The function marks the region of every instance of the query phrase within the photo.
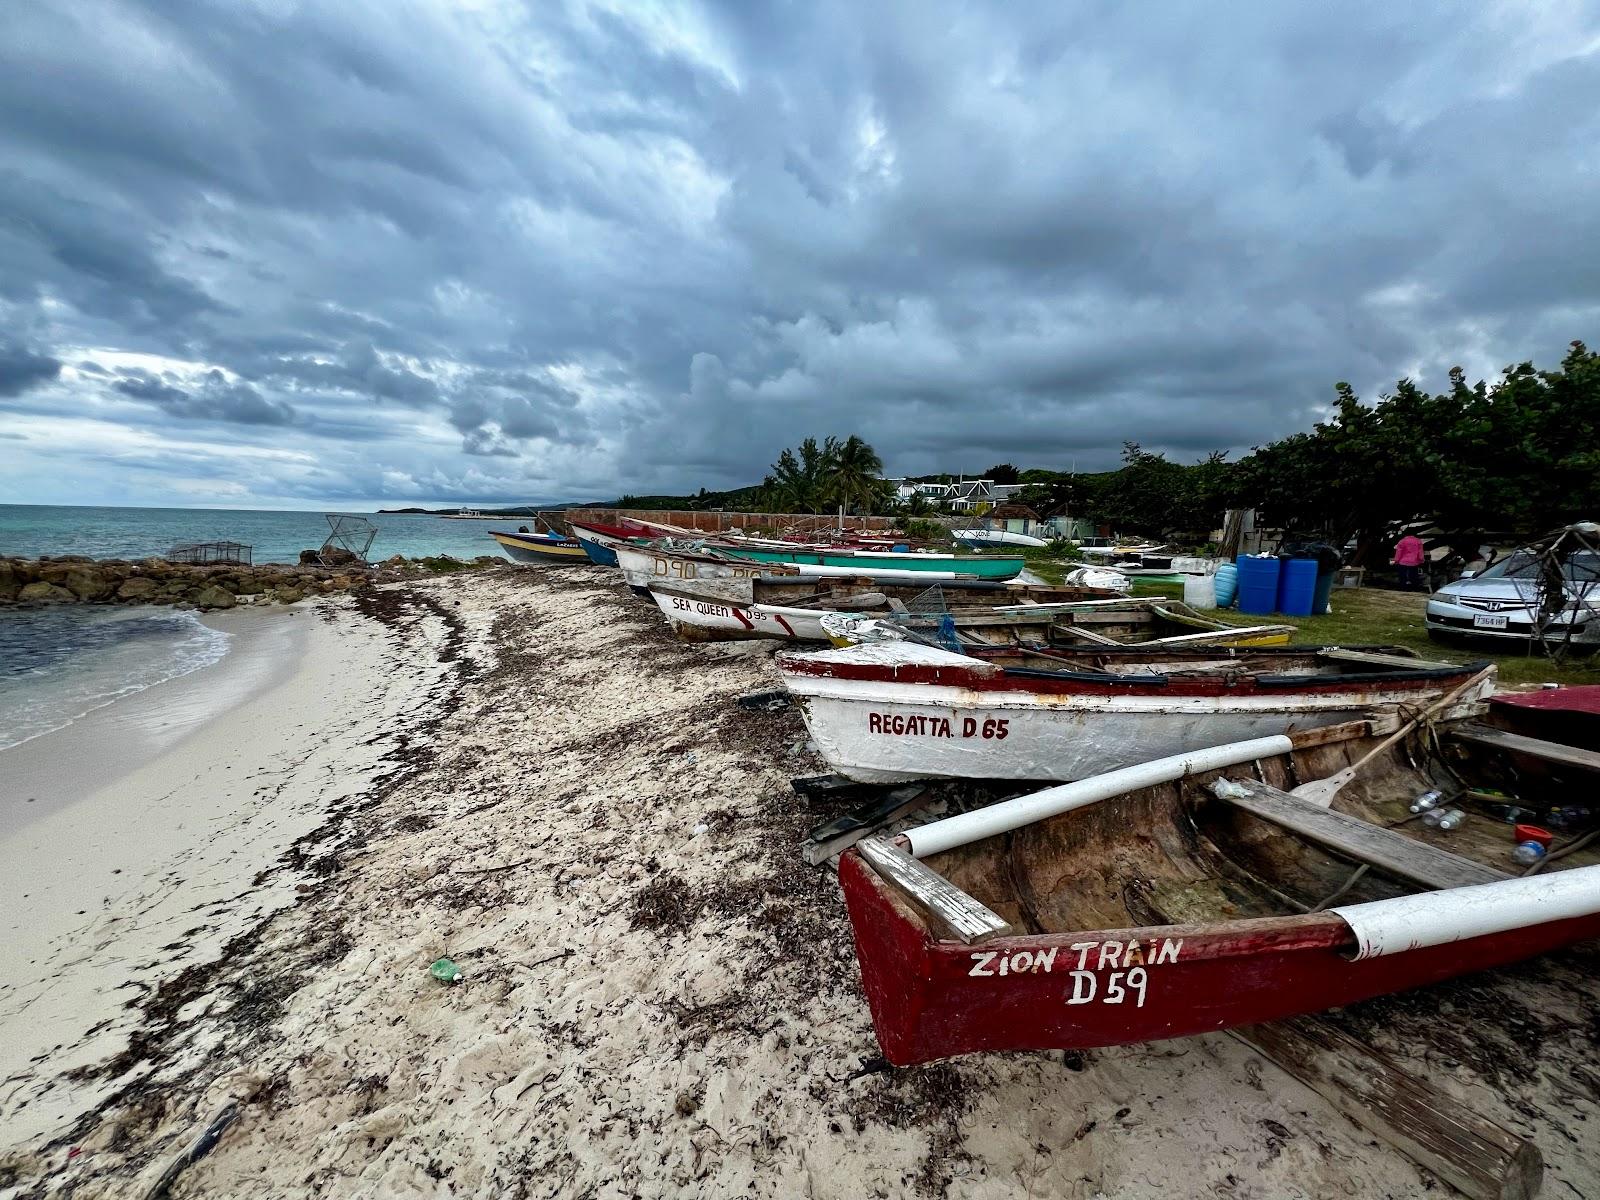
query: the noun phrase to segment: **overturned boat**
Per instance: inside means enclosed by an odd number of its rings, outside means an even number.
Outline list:
[[[1511,826],[1476,811],[1449,832],[1410,818],[1410,802],[1430,789],[1458,796],[1486,771],[1490,748],[1443,723],[1411,745],[1378,737],[1398,722],[1391,717],[1227,744],[1134,766],[924,825],[896,838],[870,838],[842,856],[839,872],[877,1037],[889,1062],[902,1066],[971,1052],[1083,1048],[1186,1036],[1318,1011],[1538,955],[1600,934],[1600,848],[1577,836],[1547,858],[1548,872],[1530,875],[1513,862]],[[1296,792],[1370,756],[1329,806]],[[1523,738],[1516,752],[1537,754],[1542,743]]]
[[[783,685],[799,704],[812,738],[833,771],[859,782],[887,783],[934,777],[1071,781],[1156,757],[1175,755],[1212,745],[1357,720],[1373,711],[1427,703],[1481,674],[1463,704],[1492,691],[1492,665],[1428,662],[1386,648],[1243,648],[1098,647],[1088,650],[975,649],[966,655],[916,642],[884,642],[807,654],[785,652],[776,658]]]

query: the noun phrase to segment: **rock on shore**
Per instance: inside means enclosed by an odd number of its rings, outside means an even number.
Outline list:
[[[0,558],[0,607],[30,607],[60,604],[169,604],[205,609],[227,609],[241,603],[293,603],[312,595],[359,591],[377,584],[450,571],[510,565],[503,559],[485,555],[469,562],[444,558],[414,560],[395,557],[368,568],[356,563],[327,567],[312,563],[290,564],[184,564],[153,557],[139,560],[93,560],[79,555],[40,559]]]

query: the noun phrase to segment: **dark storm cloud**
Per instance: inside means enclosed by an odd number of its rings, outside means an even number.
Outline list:
[[[1435,387],[1456,361],[1477,375],[1529,356],[1548,363],[1600,316],[1600,176],[1587,168],[1600,126],[1596,7],[1431,9],[1406,6],[1148,11],[1125,5],[974,7],[958,3],[651,6],[344,3],[258,8],[221,0],[189,6],[64,0],[16,7],[0,45],[0,321],[32,358],[0,355],[0,396],[29,391],[25,416],[80,417],[152,436],[223,429],[265,457],[239,468],[227,440],[183,451],[182,470],[269,496],[480,499],[555,498],[751,482],[782,446],[809,434],[861,432],[897,471],[978,469],[1000,458],[1040,465],[1108,466],[1128,439],[1185,457],[1246,447],[1310,424],[1342,378],[1368,393],[1408,373]],[[145,461],[122,445],[103,462]]]
[[[60,373],[63,364],[58,359],[0,338],[0,397],[15,396],[55,379]]]
[[[122,395],[152,404],[172,417],[249,425],[288,425],[294,420],[295,412],[289,405],[264,398],[256,388],[247,383],[229,380],[218,371],[212,370],[197,385],[189,386],[157,379],[143,373],[119,380],[111,386]]]

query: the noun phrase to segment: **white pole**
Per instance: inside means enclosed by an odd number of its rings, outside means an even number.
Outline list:
[[[1294,747],[1287,735],[1276,735],[1207,748],[1131,766],[1072,783],[1064,784],[906,831],[912,857],[920,858],[1010,831],[1033,822],[1144,787],[1176,780],[1191,774],[1222,768],[1288,752]]]

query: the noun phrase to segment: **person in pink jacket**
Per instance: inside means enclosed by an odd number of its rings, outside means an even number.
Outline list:
[[[1400,539],[1396,545],[1392,560],[1398,569],[1400,588],[1407,591],[1418,590],[1421,585],[1420,568],[1424,560],[1424,549],[1422,541],[1414,535],[1408,534]]]

